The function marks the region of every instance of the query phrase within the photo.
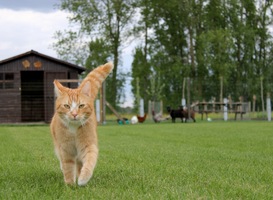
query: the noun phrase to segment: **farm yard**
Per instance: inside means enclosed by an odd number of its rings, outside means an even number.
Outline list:
[[[6,27],[0,33],[2,40],[0,62],[0,200],[65,199],[139,200],[192,199],[244,199],[273,199],[273,125],[272,121],[273,67],[273,0],[223,1],[208,0],[204,1],[159,0],[119,1],[114,0],[72,1],[61,0],[53,6],[54,10],[47,8],[53,1],[30,1],[6,1],[0,5],[2,27]],[[66,182],[73,182],[73,173],[70,169],[78,155],[77,165],[82,174],[78,185],[84,185],[92,173],[97,153],[96,142],[90,140],[95,138],[91,125],[95,125],[94,112],[98,121],[99,157],[92,179],[83,187],[66,185],[54,152],[48,123],[52,122],[56,138],[55,145],[59,146]],[[75,134],[75,138],[62,136],[63,131]],[[22,53],[21,50],[37,48],[45,53],[32,50]],[[60,128],[63,124],[69,127]]]
[[[0,199],[144,199],[273,199],[273,147],[273,123],[263,121],[214,121],[210,122],[202,121],[187,124],[177,123],[173,124],[169,121],[161,124],[150,123],[131,125],[120,125],[112,123],[98,127],[100,152],[98,163],[92,179],[86,187],[75,186],[71,187],[65,185],[59,168],[59,164],[55,156],[48,126],[0,126]]]

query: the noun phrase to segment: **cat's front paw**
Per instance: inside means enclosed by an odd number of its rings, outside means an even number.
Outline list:
[[[90,179],[91,178],[79,178],[78,181],[78,185],[81,186],[85,186],[88,182]]]
[[[71,179],[65,179],[66,186],[67,185],[74,185],[75,184],[75,180]]]
[[[91,171],[87,168],[82,168],[80,174],[79,178],[78,179],[78,185],[81,186],[85,186],[91,178],[93,173],[92,172],[94,171]]]

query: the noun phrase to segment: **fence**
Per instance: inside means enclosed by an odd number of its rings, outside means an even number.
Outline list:
[[[50,84],[51,87],[45,88],[43,80],[33,83],[34,78],[31,83],[26,80],[20,86],[20,88],[14,89],[0,89],[1,96],[0,103],[0,123],[44,122],[50,122],[51,116],[53,116],[54,111],[47,108],[54,108],[54,97],[46,94],[54,90],[53,83]],[[224,114],[226,111],[229,120],[233,119],[240,120],[240,119],[247,120],[266,120],[271,121],[272,100],[268,97],[265,103],[265,108],[264,112],[260,109],[252,110],[255,105],[255,101],[251,102],[242,102],[244,101],[235,102],[228,99],[227,103],[212,101],[205,102],[204,100],[194,107],[195,112],[200,114],[201,119],[211,117],[213,113],[217,113],[220,119],[224,119]],[[149,101],[148,111],[143,111],[148,114],[148,119],[152,119],[152,109],[157,113],[167,114],[166,109],[163,105],[163,101],[155,102]],[[78,80],[70,81],[72,80],[60,80],[64,85],[76,87]],[[227,111],[223,110],[226,106]]]
[[[248,113],[249,113],[249,108],[250,106],[248,102],[242,102],[228,103],[228,101],[224,100],[224,102],[200,102],[195,104],[193,108],[195,111],[201,114],[201,120],[203,120],[203,116],[204,114],[206,115],[206,119],[208,119],[208,115],[211,113],[221,113],[225,114],[223,116],[226,121],[227,119],[227,113],[234,113],[235,115],[234,119],[237,120],[237,117],[238,113],[241,117],[242,120],[244,115]]]

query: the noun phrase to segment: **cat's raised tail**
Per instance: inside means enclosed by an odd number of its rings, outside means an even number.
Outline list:
[[[114,66],[112,62],[109,62],[96,68],[87,75],[80,85],[79,88],[84,91],[90,94],[93,99],[95,99],[101,86],[103,82],[112,71],[114,67]],[[91,91],[86,91],[86,90],[90,90]]]

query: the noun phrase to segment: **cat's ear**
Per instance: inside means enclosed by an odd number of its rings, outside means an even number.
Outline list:
[[[82,87],[81,88],[81,93],[85,94],[86,95],[91,97],[91,85],[90,81],[86,81]]]
[[[54,81],[54,89],[56,97],[58,97],[62,95],[65,89],[63,88],[65,88],[59,81],[55,80]]]

